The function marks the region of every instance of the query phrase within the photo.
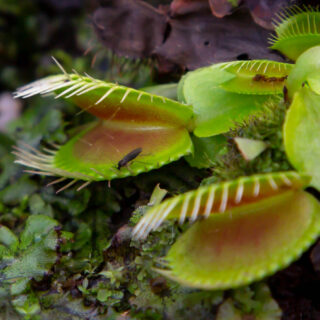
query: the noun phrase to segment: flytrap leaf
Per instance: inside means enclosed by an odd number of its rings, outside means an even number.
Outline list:
[[[245,285],[269,275],[286,266],[299,257],[316,239],[320,233],[320,206],[318,201],[311,195],[300,190],[291,190],[278,195],[274,196],[249,205],[242,209],[227,212],[222,215],[213,215],[207,220],[198,222],[183,234],[170,249],[165,259],[170,270],[157,270],[162,274],[186,286],[208,289],[226,289]]]
[[[312,47],[320,44],[320,12],[316,9],[306,7],[303,9],[296,6],[283,11],[279,16],[279,21],[275,22],[275,29],[276,35],[270,39],[271,48],[279,51],[292,60],[296,60],[303,52]]]
[[[167,98],[131,88],[95,79],[91,77],[87,77],[76,74],[65,74],[61,75],[51,76],[34,82],[18,89],[15,94],[15,98],[27,98],[37,94],[53,94],[56,98],[62,98],[73,103],[79,107],[103,120],[114,121],[147,125],[182,126],[187,127],[192,125],[192,118],[193,114],[192,107]]]
[[[166,84],[156,85],[140,88],[140,90],[153,94],[160,96],[166,97],[170,99],[177,100],[177,92],[178,84],[176,83],[169,83],[171,84]]]
[[[300,89],[294,96],[292,104],[287,112],[284,127],[284,144],[286,153],[291,164],[300,172],[304,172],[310,174],[312,178],[311,185],[320,190],[320,167],[319,163],[320,155],[320,142],[319,138],[320,126],[320,95],[315,93],[305,86]]]
[[[178,159],[182,156],[192,152],[192,144],[188,131],[192,125],[192,108],[170,99],[114,84],[75,74],[64,74],[43,79],[21,88],[16,92],[16,96],[25,98],[37,94],[54,94],[56,98],[63,98],[102,119],[84,126],[70,141],[54,150],[38,151],[27,146],[21,146],[14,151],[18,158],[17,163],[36,169],[30,172],[47,175],[64,177],[56,181],[61,182],[65,177],[73,179],[66,187],[74,183],[78,180],[85,180],[89,182],[95,180],[109,180],[134,175],[151,170]],[[85,187],[87,183],[79,187]]]
[[[193,147],[189,134],[187,130],[183,128],[167,127],[143,127],[133,124],[125,127],[121,124],[111,122],[99,121],[85,125],[85,128],[67,143],[56,150],[46,149],[39,151],[24,145],[20,148],[17,147],[14,153],[17,157],[16,163],[36,169],[30,173],[52,176],[59,176],[73,179],[68,186],[80,180],[90,181],[111,180],[115,178],[120,178],[128,176],[133,176],[159,167],[178,159],[184,155],[192,153]],[[134,152],[139,150],[135,157]],[[61,182],[64,180],[60,179],[56,182]]]
[[[219,157],[227,152],[227,146],[228,142],[226,137],[223,135],[218,135],[210,137],[202,138],[196,137],[198,136],[190,135],[193,143],[194,151],[191,155],[186,156],[185,159],[189,164],[190,166],[199,168],[205,168],[214,167],[216,161]]]
[[[179,101],[182,101],[193,106],[195,121],[195,127],[194,134],[199,137],[207,137],[226,132],[235,127],[237,123],[241,123],[245,120],[261,111],[264,104],[271,99],[275,99],[279,96],[275,94],[269,94],[269,91],[262,94],[258,87],[254,90],[255,94],[242,94],[241,90],[251,83],[252,89],[255,84],[252,80],[254,76],[250,76],[243,82],[238,79],[234,69],[236,64],[218,64],[212,66],[199,69],[188,73],[181,79],[178,89],[178,95]],[[222,69],[222,65],[232,71],[228,72]],[[231,92],[231,89],[236,90],[239,83],[238,92]],[[222,87],[223,85],[227,86],[229,91]],[[247,92],[251,89],[247,89]]]
[[[319,94],[320,84],[320,67],[319,63],[320,55],[320,46],[316,46],[309,49],[300,55],[295,64],[287,80],[286,84],[288,91],[288,95],[291,100],[293,96],[302,86],[307,84],[311,90]]]
[[[276,62],[277,61],[261,60],[252,60],[250,61],[238,61],[223,63],[217,66],[219,69],[234,75],[234,77],[221,84],[220,87],[227,91],[244,94],[264,95],[269,94],[282,94],[285,81],[289,74],[293,66],[292,64]]]
[[[157,271],[183,285],[206,289],[226,289],[248,284],[274,272],[286,266],[295,259],[316,239],[320,232],[320,206],[317,200],[301,189],[309,183],[310,177],[291,171],[242,177],[236,180],[202,187],[197,190],[173,198],[165,201],[161,204],[150,209],[134,229],[134,235],[138,238],[145,237],[149,231],[156,229],[164,219],[173,218],[178,218],[182,224],[187,216],[192,221],[201,218],[208,218],[198,222],[183,234],[171,248],[164,260],[164,265],[169,269],[157,269]]]
[[[183,224],[187,218],[192,222],[200,218],[207,218],[213,214],[232,213],[233,210],[245,210],[246,206],[250,204],[256,204],[263,200],[286,192],[290,190],[298,190],[309,184],[310,177],[305,175],[301,175],[293,171],[273,173],[242,177],[235,180],[204,186],[197,189],[164,201],[160,205],[150,208],[134,229],[133,234],[136,238],[145,238],[152,230],[156,230],[166,219],[179,219],[179,223]]]

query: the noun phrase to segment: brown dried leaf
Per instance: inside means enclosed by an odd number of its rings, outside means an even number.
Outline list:
[[[194,14],[180,16],[169,20],[171,27],[171,33],[163,44],[155,49],[155,55],[161,63],[159,67],[166,72],[169,65],[177,65],[181,68],[191,70],[218,62],[242,59],[266,59],[279,60],[279,56],[269,51],[267,42],[268,32],[254,23],[249,13],[244,10],[240,10],[232,15],[222,19],[213,17],[209,10]],[[164,65],[163,61],[167,62]]]
[[[134,58],[148,58],[152,56],[157,59],[160,72],[165,73],[173,72],[177,70],[191,70],[217,62],[241,59],[263,59],[282,60],[278,55],[269,51],[267,42],[268,31],[255,24],[248,10],[244,9],[238,10],[233,14],[222,19],[213,16],[207,1],[175,0],[171,5],[175,14],[180,14],[170,18],[165,11],[160,11],[140,0],[104,0],[103,5],[94,14],[94,26],[99,38],[105,46],[117,54]]]
[[[170,12],[172,17],[179,15],[181,15],[198,12],[198,11],[207,10],[208,8],[208,0],[173,0],[170,6]]]
[[[126,56],[133,58],[141,58],[148,57],[152,54],[153,50],[163,42],[166,26],[166,18],[164,14],[150,5],[140,0],[103,0],[103,6],[96,10],[93,17],[93,23],[98,37],[103,44],[114,52],[119,55]]]
[[[222,18],[227,15],[231,14],[231,12],[233,7],[230,0],[209,0],[210,7],[213,14],[214,15],[219,18]],[[240,1],[241,0],[237,0],[238,5]]]
[[[272,30],[273,28],[272,22],[275,17],[275,14],[280,12],[284,8],[288,7],[293,1],[287,0],[246,0],[245,5],[248,7],[255,22],[264,28]]]

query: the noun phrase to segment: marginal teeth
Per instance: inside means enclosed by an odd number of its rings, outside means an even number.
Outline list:
[[[148,223],[148,225],[146,229],[144,230],[144,234],[143,236],[145,237],[154,229],[157,224],[160,219],[161,221],[161,217],[163,213],[167,208],[167,203],[164,203],[160,209],[156,214],[157,215],[151,216],[149,217],[148,221],[152,222],[150,223]]]
[[[94,104],[97,105],[103,101],[105,99],[114,91],[120,87],[117,86],[115,86],[111,88]]]
[[[185,200],[184,200],[180,215],[179,222],[180,226],[181,225],[184,223],[189,206],[190,199],[192,195],[191,193],[188,193],[186,196]]]
[[[62,92],[55,97],[55,99],[57,99],[63,96],[67,93],[77,88],[83,84],[83,82],[79,82],[81,83],[78,82],[78,83],[74,85]]]
[[[257,197],[259,195],[260,191],[260,183],[258,179],[255,179],[253,194],[254,197]]]
[[[77,94],[83,90],[84,90],[93,84],[90,83],[87,83],[81,87],[64,98],[68,98],[72,97],[72,96]]]
[[[120,102],[121,103],[123,103],[128,95],[130,93],[131,89],[127,89],[123,97]]]
[[[225,213],[232,206],[239,204],[248,198],[253,197],[264,196],[266,191],[268,196],[270,192],[270,186],[274,190],[284,187],[294,186],[289,177],[296,174],[295,172],[281,173],[275,174],[265,174],[252,177],[242,177],[234,181],[224,182],[219,184],[215,184],[207,187],[202,187],[196,191],[192,191],[167,201],[150,209],[137,225],[134,229],[133,234],[134,238],[144,238],[153,230],[157,229],[170,214],[175,209],[174,216],[181,212],[178,216],[180,225],[185,222],[186,217],[190,217],[190,222],[194,221],[198,218],[200,213],[205,218],[209,217],[211,213]],[[296,179],[300,179],[299,174]],[[233,198],[233,203],[230,202]],[[214,209],[215,202],[216,204]]]
[[[65,190],[70,187],[78,181],[79,180],[74,179],[76,180],[73,180],[69,183],[63,187],[56,191],[56,195],[57,194]]]
[[[284,183],[288,186],[292,186],[292,183],[285,174],[280,174],[280,177]]]
[[[238,204],[241,202],[244,190],[244,185],[243,181],[240,181],[238,186],[237,189],[235,200],[235,203]]]
[[[98,88],[101,87],[101,84],[95,84],[94,86],[94,83],[89,84],[91,85],[91,86],[83,91],[78,92],[77,95],[78,96],[83,95],[83,94]]]
[[[46,149],[46,152],[51,153],[51,155],[41,152],[35,149],[31,146],[20,143],[24,145],[24,149],[14,147],[15,151],[12,152],[18,157],[14,162],[22,165],[27,167],[37,169],[35,170],[28,170],[28,172],[35,174],[53,176],[59,176],[71,178],[78,180],[92,180],[92,177],[82,173],[74,171],[75,172],[71,172],[55,167],[53,164],[54,157],[56,153],[54,150]]]
[[[150,221],[149,221],[150,219],[151,213],[150,216],[144,216],[134,229],[133,234],[134,237],[138,239],[140,238],[144,238],[144,233],[146,229],[149,225]]]
[[[18,88],[14,95],[15,98],[27,98],[37,94],[42,94],[50,92],[53,88],[58,87],[69,86],[73,83],[75,83],[75,81],[69,81],[65,82],[66,79],[65,76],[56,76],[52,79],[50,79],[40,80],[33,82],[29,85]]]
[[[228,196],[228,190],[229,186],[226,182],[223,188],[222,198],[221,203],[219,210],[219,212],[223,213],[224,212],[225,212],[227,206]]]
[[[61,178],[59,178],[51,182],[46,185],[48,187],[64,181],[68,178],[63,177]]]
[[[161,217],[157,222],[153,228],[153,230],[156,230],[162,223],[164,221],[174,208],[176,206],[180,199],[178,198],[177,198],[173,200],[172,201],[171,203],[163,213],[161,216]]]
[[[196,197],[195,197],[193,210],[191,214],[190,221],[190,222],[194,222],[197,218],[199,213],[199,209],[200,209],[202,195],[204,191],[204,189],[200,189],[200,191],[198,192]]]
[[[88,186],[92,181],[88,181],[86,182],[76,189],[76,191],[79,191]]]
[[[215,197],[216,186],[212,186],[209,192],[209,196],[207,201],[204,216],[206,218],[208,218],[210,214],[214,203]]]
[[[46,90],[44,90],[41,92],[42,94],[49,93],[56,90],[60,89],[67,86],[71,86],[71,85],[76,83],[77,81],[73,80],[75,81],[72,81],[60,83],[54,86],[52,86]]]
[[[137,101],[139,101],[142,96],[144,93],[145,92],[140,92],[137,98]]]
[[[278,186],[275,181],[270,175],[268,178],[269,183],[273,190],[278,190]]]
[[[71,77],[69,75],[66,71],[58,61],[59,60],[55,59],[52,55],[51,57],[55,63],[56,63],[59,68],[63,73],[63,74],[69,78]]]

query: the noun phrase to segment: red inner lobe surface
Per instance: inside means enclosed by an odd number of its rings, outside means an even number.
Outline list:
[[[145,159],[149,155],[153,154],[157,151],[170,147],[176,139],[180,139],[185,130],[186,129],[182,129],[167,127],[142,127],[134,126],[125,128],[126,125],[122,123],[117,125],[101,122],[79,139],[74,146],[74,156],[85,162],[95,164],[117,163],[127,154],[137,148],[142,148],[142,151],[139,157],[143,156]]]
[[[232,215],[227,213],[222,217],[215,217],[211,220],[201,222],[197,231],[197,240],[193,245],[194,259],[200,262],[202,258],[204,263],[212,260],[218,266],[220,259],[222,264],[228,264],[232,265],[237,259],[242,260],[245,255],[248,263],[252,260],[256,260],[264,257],[268,257],[268,253],[277,251],[277,249],[285,247],[292,236],[299,237],[299,233],[304,232],[307,223],[305,216],[299,209],[300,204],[293,201],[295,194],[291,197],[282,199],[279,203],[267,208],[262,208],[253,213],[245,212],[236,215]],[[241,256],[235,254],[241,252]],[[204,243],[209,244],[204,247]],[[201,255],[197,254],[201,251]]]
[[[267,251],[275,244],[271,235],[273,229],[276,238],[278,229],[283,227],[279,214],[272,211],[264,214],[233,216],[226,217],[222,220],[216,221],[202,229],[199,235],[201,234],[199,241],[196,246],[202,247],[194,250],[196,260],[213,261],[219,265],[219,259],[223,265],[236,263],[237,258],[236,253],[242,252],[241,256],[246,253],[250,254],[246,258],[250,260],[255,256]],[[202,240],[209,244],[204,247]],[[201,252],[201,256],[198,256],[197,252]]]
[[[127,122],[131,122],[150,125],[173,124],[177,125],[183,122],[172,113],[164,110],[156,106],[151,100],[147,102],[142,98],[138,101],[130,100],[127,98],[122,104],[115,98],[111,100],[107,100],[103,101],[97,105],[94,105],[96,101],[83,96],[74,96],[72,99],[73,103],[77,104],[79,107],[101,119],[108,120],[113,120]],[[153,99],[159,99],[158,97]],[[105,102],[109,101],[109,103]]]
[[[290,189],[289,187],[285,185],[281,186],[277,189],[276,190],[271,188],[272,187],[268,185],[266,186],[261,186],[260,190],[259,195],[255,196],[253,191],[250,190],[249,192],[243,194],[241,201],[237,204],[235,200],[236,192],[230,193],[230,198],[229,198],[227,203],[226,210],[232,209],[233,208],[239,206],[248,205],[246,204],[254,203],[272,196],[279,195],[289,190]]]

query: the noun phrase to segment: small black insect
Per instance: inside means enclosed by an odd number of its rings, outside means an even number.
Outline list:
[[[119,170],[123,167],[127,165],[130,161],[134,160],[142,151],[142,148],[140,147],[133,150],[127,154],[118,162],[117,169]]]

